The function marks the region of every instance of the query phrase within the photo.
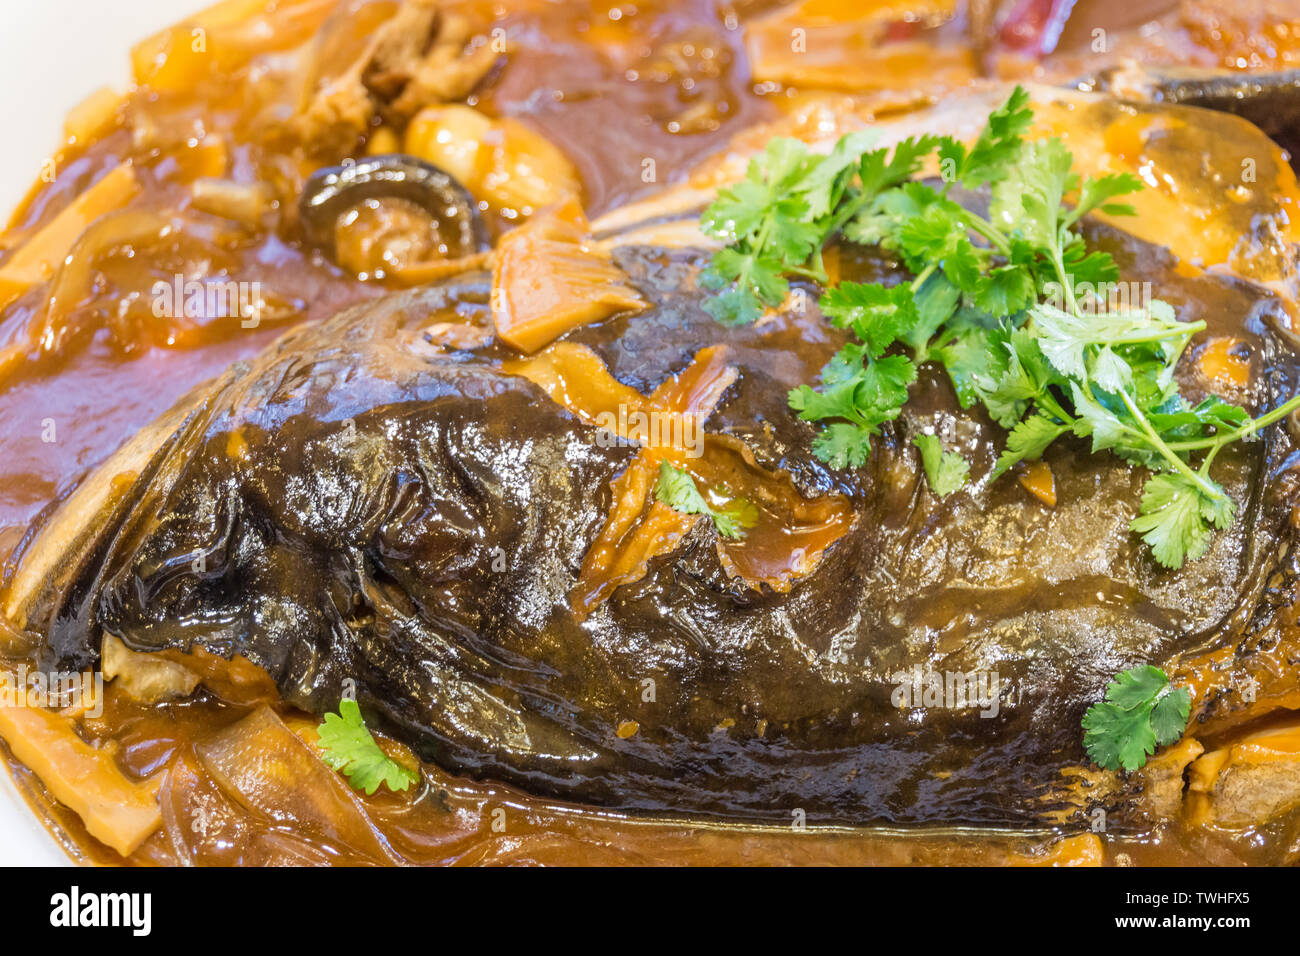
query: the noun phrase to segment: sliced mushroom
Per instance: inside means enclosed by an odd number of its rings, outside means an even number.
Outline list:
[[[299,205],[302,225],[307,242],[327,255],[333,262],[363,278],[381,278],[415,263],[462,258],[489,248],[487,231],[474,198],[456,179],[442,169],[403,153],[373,156],[343,165],[319,169],[307,180]]]

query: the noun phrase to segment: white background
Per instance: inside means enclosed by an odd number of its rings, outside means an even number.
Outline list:
[[[135,42],[197,10],[213,4],[214,0],[0,0],[0,99],[4,132],[0,153],[0,223],[7,222],[10,211],[36,179],[44,159],[56,150],[65,114],[85,96],[106,83],[124,89],[129,78],[129,49]],[[0,865],[57,865],[68,860],[15,793],[6,772],[0,771]],[[0,434],[0,455],[5,437]]]

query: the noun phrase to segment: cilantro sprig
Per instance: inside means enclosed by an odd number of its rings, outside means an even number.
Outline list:
[[[906,330],[914,329],[920,317],[914,297],[908,286],[887,287],[848,282],[829,291],[821,301],[822,313],[837,327],[850,331],[857,340],[845,345],[822,371],[820,386],[815,389],[805,385],[790,391],[789,402],[802,419],[814,421],[834,419],[814,440],[814,452],[836,467],[862,466],[870,452],[870,440],[884,422],[897,418],[908,395],[908,386],[917,379],[917,364],[904,354],[885,354]]]
[[[728,539],[738,539],[743,537],[746,531],[757,523],[758,513],[754,505],[745,498],[733,498],[723,506],[711,504],[699,490],[690,474],[684,470],[675,467],[665,461],[661,461],[655,491],[655,498],[676,511],[687,514],[701,514],[710,516],[719,535]]]
[[[934,140],[929,137],[901,142],[886,162],[884,150],[867,150],[876,137],[870,130],[846,134],[827,156],[813,155],[801,141],[777,137],[749,164],[744,181],[722,190],[700,219],[702,231],[726,242],[700,277],[704,287],[719,293],[705,302],[706,311],[723,324],[753,323],[766,308],[780,305],[788,295],[790,275],[825,283],[827,279],[822,260],[822,248],[852,216],[882,190],[908,179],[919,170],[922,158],[933,148]]]
[[[324,762],[334,770],[342,772],[353,787],[372,796],[381,784],[395,792],[405,791],[420,779],[418,774],[393,760],[385,754],[366,725],[355,700],[345,699],[340,702],[338,714],[327,713],[318,728],[320,753]]]
[[[1165,672],[1153,666],[1143,665],[1121,672],[1108,684],[1103,701],[1093,704],[1083,716],[1084,744],[1088,757],[1104,769],[1133,771],[1143,766],[1156,748],[1176,742],[1185,732],[1190,712],[1190,693],[1184,688],[1173,689]]]
[[[1027,92],[1019,87],[992,114],[971,147],[952,138],[927,136],[876,149],[870,132],[849,133],[826,157],[813,156],[796,140],[775,140],[750,164],[745,181],[722,192],[701,218],[705,231],[727,242],[704,273],[704,285],[720,292],[704,306],[722,322],[748,322],[785,300],[791,276],[826,284],[821,248],[834,237],[880,248],[896,256],[914,277],[897,285],[845,282],[823,294],[820,308],[830,324],[849,333],[849,340],[822,370],[818,384],[793,388],[788,401],[800,418],[822,424],[813,452],[834,467],[861,467],[870,455],[872,438],[901,413],[922,362],[936,362],[946,370],[963,408],[978,402],[1009,435],[989,479],[995,479],[1018,462],[1038,459],[1063,435],[1089,439],[1093,453],[1108,451],[1151,472],[1132,526],[1160,564],[1175,569],[1207,552],[1213,531],[1230,527],[1237,505],[1210,474],[1220,450],[1254,434],[1300,407],[1300,395],[1253,420],[1245,410],[1213,396],[1193,406],[1180,394],[1174,369],[1203,322],[1181,322],[1161,300],[1118,310],[1090,292],[1120,278],[1109,254],[1088,248],[1077,226],[1092,211],[1131,216],[1136,210],[1118,199],[1143,187],[1129,172],[1085,179],[1073,170],[1073,155],[1060,139],[1024,140],[1033,119]],[[990,195],[986,216],[958,203],[957,187]],[[945,461],[954,476],[957,464],[932,450],[923,464],[936,491],[936,467]],[[914,179],[929,158],[936,160],[942,178],[936,185]]]

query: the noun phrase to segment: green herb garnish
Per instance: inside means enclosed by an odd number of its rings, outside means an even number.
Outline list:
[[[1119,673],[1106,689],[1104,701],[1092,705],[1083,717],[1084,743],[1088,757],[1104,769],[1133,771],[1144,765],[1156,748],[1176,742],[1186,730],[1190,712],[1190,693],[1184,688],[1172,689],[1166,673],[1155,666],[1144,665]]]
[[[890,290],[878,285],[844,283],[826,293],[821,302],[824,315],[837,327],[851,331],[858,340],[843,347],[823,370],[818,389],[802,386],[790,392],[789,403],[806,420],[836,419],[814,439],[814,449],[818,456],[838,467],[863,465],[870,452],[870,438],[879,432],[880,425],[897,417],[908,396],[908,387],[917,377],[916,363],[903,354],[884,355],[904,331],[913,328],[919,319],[916,303],[908,288],[900,285]]]
[[[1128,172],[1084,179],[1072,170],[1073,155],[1057,137],[1028,143],[1022,138],[1032,121],[1028,94],[1018,86],[969,148],[951,137],[922,137],[875,150],[870,133],[850,133],[825,157],[812,156],[798,140],[777,139],[750,164],[745,181],[722,192],[701,218],[704,230],[727,243],[705,271],[704,285],[719,292],[705,306],[720,322],[748,322],[785,299],[791,276],[826,284],[821,247],[835,236],[896,254],[914,278],[894,286],[845,282],[823,294],[820,305],[825,318],[852,337],[822,370],[818,385],[793,388],[789,402],[802,419],[823,424],[813,451],[834,467],[862,466],[882,425],[898,417],[921,362],[937,362],[947,371],[963,408],[978,401],[1009,434],[991,477],[996,478],[1018,461],[1038,459],[1063,434],[1090,438],[1093,452],[1107,450],[1151,472],[1133,525],[1161,564],[1174,569],[1206,552],[1214,529],[1228,528],[1236,505],[1209,473],[1218,451],[1300,408],[1300,395],[1252,421],[1243,409],[1213,397],[1192,407],[1176,388],[1173,369],[1203,322],[1178,322],[1170,305],[1157,300],[1131,309],[1110,309],[1094,291],[1120,279],[1111,256],[1088,248],[1076,229],[1081,218],[1097,209],[1112,215],[1134,214],[1132,206],[1114,200],[1143,186]],[[948,194],[957,185],[991,194],[987,218],[963,207]],[[911,179],[932,153],[944,180],[937,186]]]
[[[372,796],[382,783],[394,792],[404,791],[419,780],[419,775],[388,757],[380,747],[365,723],[355,700],[345,699],[340,702],[338,714],[327,713],[318,728],[320,753],[324,762],[334,770],[342,772],[353,787]]]
[[[932,491],[940,498],[946,497],[966,484],[969,476],[969,464],[960,454],[945,451],[938,436],[930,434],[921,434],[914,437],[913,441],[920,451],[923,467]]]
[[[888,163],[883,150],[866,152],[876,135],[868,130],[845,135],[828,156],[812,155],[800,140],[776,138],[749,165],[744,181],[722,190],[702,216],[701,229],[727,243],[727,247],[717,253],[700,279],[705,288],[719,292],[704,305],[707,311],[725,325],[754,322],[766,308],[780,305],[789,291],[788,276],[799,276],[824,283],[828,280],[822,265],[822,247],[854,214],[883,189],[906,180],[919,170],[921,160],[936,144],[931,137],[899,143]]]
[[[710,517],[719,535],[728,539],[737,539],[743,537],[746,529],[753,527],[757,521],[757,509],[745,498],[734,498],[724,507],[716,507],[710,504],[700,492],[691,476],[684,470],[677,468],[661,460],[655,492],[656,499],[676,511],[687,514],[704,514]]]

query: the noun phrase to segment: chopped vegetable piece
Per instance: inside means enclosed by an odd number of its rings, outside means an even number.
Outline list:
[[[1245,389],[1250,385],[1251,375],[1251,364],[1249,359],[1237,351],[1241,343],[1236,339],[1226,336],[1220,336],[1210,340],[1201,351],[1198,360],[1200,371],[1209,382],[1235,389]]]
[[[120,209],[139,192],[139,184],[130,165],[125,163],[114,168],[81,195],[20,247],[0,270],[0,309],[33,285],[48,280],[63,262],[75,242],[90,224],[105,214]]]
[[[162,773],[142,782],[129,779],[119,768],[111,750],[90,745],[82,738],[73,719],[42,707],[22,706],[0,706],[0,735],[20,761],[36,773],[55,798],[78,814],[92,835],[124,856],[130,856],[162,823],[157,797]],[[0,670],[0,687],[10,699],[25,692],[6,671]]]
[[[1040,460],[1027,464],[1017,477],[1022,487],[1049,507],[1055,507],[1057,500],[1057,496],[1053,471],[1047,463]]]
[[[576,202],[571,200],[551,212],[542,215],[505,235],[498,244],[490,302],[499,339],[521,352],[534,352],[576,327],[605,319],[619,311],[645,309],[647,304],[606,254],[586,242],[586,220]]]

